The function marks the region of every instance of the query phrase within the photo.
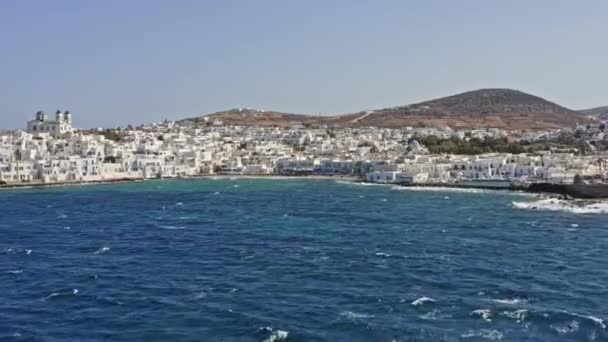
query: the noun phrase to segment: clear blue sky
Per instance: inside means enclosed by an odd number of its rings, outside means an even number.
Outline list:
[[[493,1],[487,0],[428,0],[422,1],[390,0],[191,0],[2,0],[0,4],[0,128],[22,127],[39,108],[53,114],[56,109],[71,109],[77,127],[115,126],[180,118],[236,107],[247,106],[293,112],[332,114],[410,103],[482,87],[510,87],[533,93],[573,108],[608,105],[608,1],[534,0]]]

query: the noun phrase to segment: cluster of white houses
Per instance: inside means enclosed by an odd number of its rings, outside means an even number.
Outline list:
[[[84,133],[73,129],[71,113],[58,110],[53,122],[42,112],[36,113],[34,120],[27,122],[27,131],[14,131],[0,135],[0,183],[45,183],[157,178],[162,177],[183,177],[218,173],[222,174],[343,175],[358,176],[371,182],[388,183],[432,182],[450,182],[466,180],[500,180],[543,181],[563,183],[571,182],[575,176],[606,178],[607,156],[578,156],[570,153],[506,154],[489,154],[473,156],[429,154],[428,150],[413,139],[414,135],[429,135],[464,138],[465,132],[430,128],[408,128],[400,130],[376,128],[314,128],[246,127],[215,125],[198,126],[168,122],[120,131],[120,139],[109,140],[103,133]],[[490,129],[466,132],[466,136],[502,136],[507,132]],[[546,131],[521,134],[544,136],[554,133]]]

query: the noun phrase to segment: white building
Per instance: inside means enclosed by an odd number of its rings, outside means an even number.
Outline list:
[[[375,171],[366,174],[366,181],[373,183],[388,184],[410,184],[425,181],[428,179],[428,175],[424,174],[420,174],[415,176],[412,176],[402,172],[396,171]]]
[[[72,121],[72,117],[69,111],[62,112],[59,109],[56,113],[56,117],[55,121],[49,121],[47,114],[42,111],[37,112],[35,116],[34,120],[27,122],[27,133],[47,133],[53,137],[57,137],[61,135],[66,133],[73,132]]]

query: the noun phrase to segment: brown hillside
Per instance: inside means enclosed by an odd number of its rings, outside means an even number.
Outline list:
[[[608,106],[601,106],[603,107],[598,107],[590,109],[584,110],[580,110],[579,112],[583,113],[583,114],[591,116],[596,118],[600,120],[608,120]]]
[[[287,126],[295,124],[323,124],[344,127],[361,127],[368,126],[392,128],[400,128],[410,126],[468,128],[538,129],[574,127],[578,123],[587,123],[593,120],[586,114],[568,109],[545,99],[516,90],[506,89],[482,89],[410,105],[336,116],[317,116],[245,109],[238,109],[215,113],[206,117],[211,120],[221,120],[224,124],[254,126]],[[205,120],[201,117],[188,119],[197,122]]]
[[[487,127],[511,129],[534,129],[572,127],[579,123],[589,122],[588,117],[539,97],[518,91],[507,89],[481,89],[447,97],[406,106],[397,107],[380,110],[364,119],[358,124],[365,125],[381,122],[388,127],[404,125],[415,126],[421,125],[434,127],[439,126],[448,126],[458,128],[478,128]]]

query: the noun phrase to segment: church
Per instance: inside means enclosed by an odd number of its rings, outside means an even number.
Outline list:
[[[49,133],[52,137],[57,137],[65,133],[73,132],[72,121],[72,117],[70,112],[57,110],[56,114],[55,121],[48,120],[47,114],[42,111],[38,111],[35,116],[34,120],[28,121],[27,128],[28,133]]]

